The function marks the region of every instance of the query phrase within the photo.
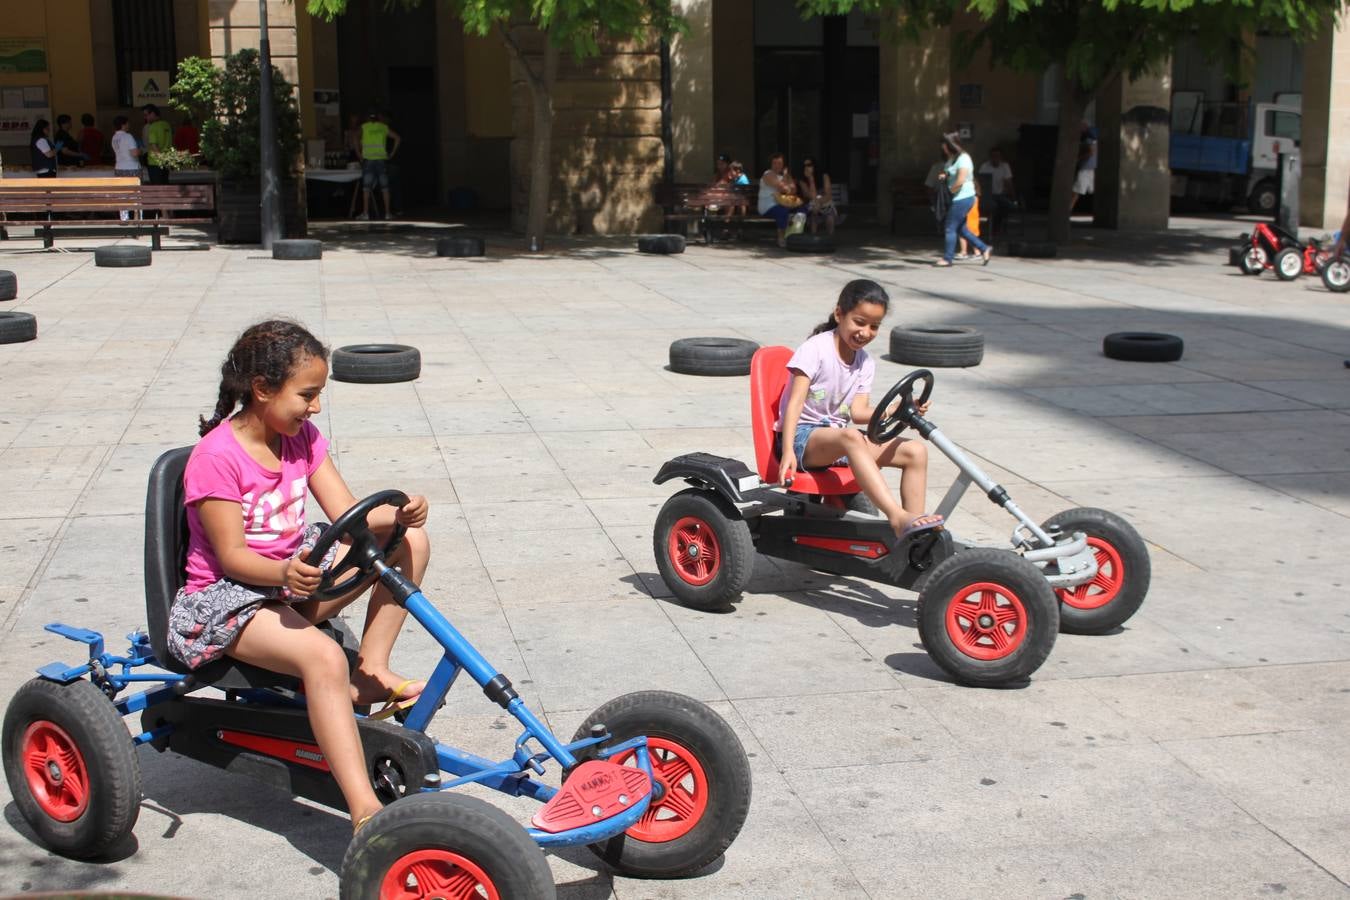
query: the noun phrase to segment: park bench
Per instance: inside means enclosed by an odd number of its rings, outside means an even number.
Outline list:
[[[772,218],[759,215],[757,211],[757,185],[709,185],[705,183],[675,183],[658,185],[655,194],[655,202],[664,209],[665,232],[674,233],[675,228],[696,221],[706,244],[714,241],[714,232],[734,226],[738,229],[745,224],[775,224]],[[727,211],[744,207],[744,213]]]
[[[35,236],[42,236],[44,248],[52,248],[57,230],[83,234],[151,234],[153,250],[161,249],[161,238],[172,226],[214,223],[215,201],[214,186],[209,184],[142,185],[137,178],[127,177],[0,179],[0,212],[4,219],[0,232],[17,227],[33,227]],[[131,210],[132,219],[120,220],[120,210]],[[8,239],[8,233],[0,233],[0,239]]]

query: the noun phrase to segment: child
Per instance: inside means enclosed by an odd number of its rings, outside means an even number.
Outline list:
[[[313,731],[347,803],[356,830],[381,808],[368,776],[352,706],[386,700],[385,715],[412,704],[425,685],[392,673],[389,655],[406,614],[382,585],[374,588],[369,605],[356,669],[350,673],[342,646],[314,627],[356,599],[356,593],[327,601],[305,600],[319,585],[322,573],[347,550],[339,544],[319,568],[303,560],[324,527],[304,524],[307,487],[330,519],[338,516],[357,502],[326,452],[328,443],[309,419],[320,411],[319,397],[328,377],[327,349],[303,327],[286,321],[266,321],[250,327],[240,336],[224,362],[214,417],[199,422],[202,438],[190,456],[183,480],[189,527],[186,585],[178,592],[170,611],[169,646],[174,656],[194,669],[223,655],[302,679]],[[428,506],[424,497],[415,496],[402,508],[383,507],[369,515],[370,528],[384,540],[396,522],[408,528],[404,540],[388,561],[420,583],[429,560],[429,543],[423,530]]]
[[[784,483],[800,468],[817,468],[848,463],[862,491],[886,517],[897,536],[942,527],[942,516],[923,514],[926,488],[927,449],[922,441],[896,438],[881,446],[870,443],[863,432],[847,426],[848,421],[865,426],[878,411],[868,404],[876,364],[863,348],[874,339],[890,304],[886,291],[873,281],[858,278],[844,286],[832,316],[814,330],[813,336],[798,348],[787,364],[791,377],[782,397],[776,431],[780,432],[780,482]],[[890,495],[879,466],[901,467],[900,504]],[[927,404],[918,407],[921,413],[927,412]]]

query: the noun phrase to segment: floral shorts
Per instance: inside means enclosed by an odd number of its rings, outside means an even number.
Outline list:
[[[179,590],[170,609],[167,638],[169,652],[183,664],[194,669],[220,658],[259,609],[267,602],[290,600],[282,586],[252,586],[223,577],[198,591],[188,593],[185,587]],[[301,545],[293,557],[303,557],[311,551],[327,526],[324,522],[307,525]],[[332,564],[339,548],[336,542],[325,555],[320,567],[326,571]]]

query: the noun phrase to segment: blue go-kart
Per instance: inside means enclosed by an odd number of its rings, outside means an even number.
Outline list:
[[[350,544],[349,553],[324,578],[315,598],[336,597],[379,579],[445,650],[417,701],[392,721],[357,717],[369,774],[385,806],[351,841],[341,865],[342,898],[481,897],[529,900],[556,896],[543,848],[586,845],[618,872],[639,877],[679,877],[695,873],[719,857],[737,836],[748,812],[752,782],[744,747],[727,723],[703,703],[674,693],[647,691],[617,697],[590,714],[568,744],[561,741],[529,710],[504,677],[458,632],[409,579],[384,561],[403,535],[398,527],[382,548],[366,522],[373,509],[408,502],[400,491],[371,494],[338,518],[309,556],[314,563],[339,539]],[[344,809],[342,797],[310,729],[299,681],[226,658],[188,673],[165,650],[169,606],[183,581],[187,536],[182,481],[190,447],[164,453],[152,469],[147,500],[145,555],[147,630],[134,632],[126,656],[108,653],[100,633],[56,623],[46,629],[88,646],[88,660],[74,666],[51,662],[15,693],[3,720],[3,765],[16,806],[43,845],[76,859],[102,856],[131,833],[143,794],[136,747],[145,744],[250,776],[331,807]],[[435,741],[424,732],[462,670],[525,728],[508,759],[495,763]],[[472,783],[543,802],[527,829],[484,800],[449,790]],[[356,641],[337,619],[324,625],[355,660]],[[561,787],[541,780],[549,760],[561,767]],[[122,716],[139,712],[141,724],[129,734]],[[224,692],[224,698],[192,695],[208,685]],[[150,688],[122,696],[126,689],[144,684]]]

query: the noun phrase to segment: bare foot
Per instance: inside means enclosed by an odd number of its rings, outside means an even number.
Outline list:
[[[417,697],[427,685],[422,681],[404,678],[387,669],[377,673],[359,668],[352,673],[351,691],[353,703],[357,705],[366,705],[396,701],[403,701]]]

